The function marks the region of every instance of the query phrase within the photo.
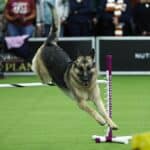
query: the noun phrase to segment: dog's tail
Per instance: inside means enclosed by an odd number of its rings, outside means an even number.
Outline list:
[[[46,45],[51,45],[55,44],[56,46],[58,39],[59,32],[58,34],[59,21],[55,6],[53,6],[49,4],[50,10],[51,8],[52,16],[52,24],[51,29],[48,36],[46,41],[45,42]]]

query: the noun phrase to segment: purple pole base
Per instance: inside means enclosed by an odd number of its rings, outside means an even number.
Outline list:
[[[93,135],[92,137],[93,141],[94,139],[96,143],[115,143],[124,144],[128,144],[129,142],[132,138],[132,136],[119,136],[113,137],[101,136]]]

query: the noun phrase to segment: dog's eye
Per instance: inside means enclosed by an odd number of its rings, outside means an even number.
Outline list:
[[[90,71],[91,69],[91,67],[89,66],[87,66],[87,71]]]
[[[83,68],[80,66],[77,68],[82,72],[83,72]]]
[[[74,67],[79,70],[81,71],[79,72],[83,72],[83,68],[80,66],[78,66],[75,62]]]

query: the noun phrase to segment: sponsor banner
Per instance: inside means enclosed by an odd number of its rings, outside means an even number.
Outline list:
[[[1,64],[1,72],[31,72],[31,63],[30,62],[20,61],[2,61]]]
[[[82,38],[78,37],[80,38],[60,38],[59,43],[58,41],[59,46],[63,48],[69,55],[72,59],[75,59],[77,55],[77,54],[86,52],[92,48],[94,48],[95,44],[95,39],[92,37],[86,38]],[[31,62],[28,62],[22,59],[18,58],[14,56],[4,54],[4,57],[2,54],[1,58],[2,58],[0,61],[0,72],[5,72],[7,73],[12,72],[31,72]],[[47,38],[31,38],[29,41],[30,53],[32,57],[33,57],[37,50],[46,39]]]
[[[98,43],[97,44],[99,51],[99,66],[100,70],[104,71],[106,69],[105,66],[105,57],[107,54],[111,54],[113,59],[113,71],[150,71],[150,38],[145,38],[129,37],[131,38],[121,37],[117,38],[113,37],[112,38],[102,37],[97,40]]]

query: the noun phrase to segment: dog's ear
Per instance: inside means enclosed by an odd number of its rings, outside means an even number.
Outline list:
[[[95,51],[93,47],[90,51],[90,55],[94,60],[95,55]]]

